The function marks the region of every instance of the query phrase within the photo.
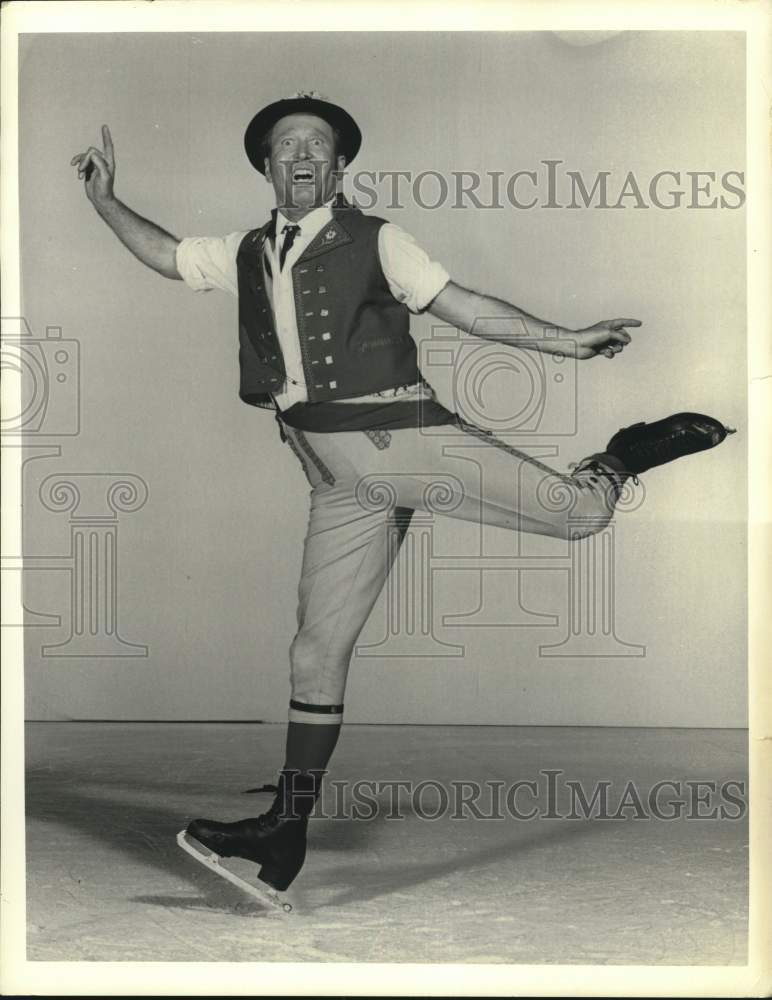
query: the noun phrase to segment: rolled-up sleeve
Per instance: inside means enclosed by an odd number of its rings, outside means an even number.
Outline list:
[[[450,276],[441,264],[433,261],[410,234],[394,224],[386,223],[380,228],[378,245],[381,266],[392,293],[397,300],[403,303],[414,313],[421,312],[435,297],[450,280]]]
[[[232,233],[224,237],[190,237],[182,239],[176,249],[176,263],[178,272],[187,286],[196,291],[204,291],[218,289],[234,295],[238,294],[236,259],[239,246],[247,231]]]

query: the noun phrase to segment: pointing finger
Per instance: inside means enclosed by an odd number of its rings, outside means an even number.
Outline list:
[[[618,329],[625,326],[641,327],[642,323],[640,320],[633,318],[618,318],[610,321],[609,326],[613,329]]]
[[[102,138],[103,142],[105,159],[112,169],[114,166],[114,147],[109,127],[105,123],[102,127]]]

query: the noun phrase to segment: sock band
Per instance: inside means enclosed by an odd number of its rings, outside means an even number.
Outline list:
[[[342,714],[344,708],[343,704],[339,705],[320,705],[305,703],[290,699],[290,707],[295,710],[307,712],[315,714]]]
[[[332,727],[338,727],[342,724],[343,714],[343,705],[321,705],[305,703],[292,699],[290,703],[288,718],[289,722],[315,725],[327,728]]]

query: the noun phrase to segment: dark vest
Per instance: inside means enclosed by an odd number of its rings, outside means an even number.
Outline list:
[[[360,210],[339,202],[333,209],[333,220],[324,226],[293,266],[292,275],[299,340],[309,401],[313,403],[367,394],[420,380],[415,343],[409,333],[409,309],[394,298],[382,271],[378,251],[378,232],[386,220],[363,214]],[[240,398],[246,403],[275,409],[270,393],[280,392],[285,384],[285,367],[275,327],[271,304],[264,284],[263,255],[265,240],[274,237],[275,213],[271,222],[243,237],[237,256],[239,315]]]

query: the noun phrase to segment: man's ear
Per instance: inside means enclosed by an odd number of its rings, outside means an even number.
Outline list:
[[[336,167],[333,173],[335,184],[336,194],[342,194],[343,188],[343,178],[345,173],[346,159],[344,155],[340,155],[336,157]]]
[[[265,178],[268,183],[272,183],[272,180],[270,166],[270,158],[265,156],[264,161],[264,165],[265,169],[264,174]]]

